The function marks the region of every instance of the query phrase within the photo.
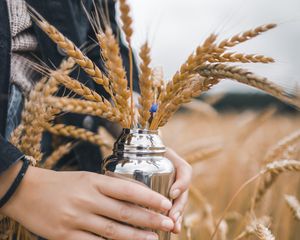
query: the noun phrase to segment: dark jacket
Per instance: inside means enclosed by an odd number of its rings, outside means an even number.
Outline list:
[[[10,32],[9,18],[6,0],[0,0],[0,174],[21,157],[22,153],[7,142],[4,138],[6,131],[6,138],[10,130],[16,127],[20,120],[20,112],[15,109],[22,109],[23,101],[19,91],[16,86],[9,86],[10,70],[11,39]],[[87,43],[93,44],[95,37],[93,31],[82,7],[82,0],[25,0],[35,9],[48,21],[78,46],[82,46]],[[102,157],[98,147],[82,141],[73,152],[73,157],[78,163],[81,170],[95,171],[99,170],[100,162]],[[34,24],[33,28],[39,44],[39,57],[49,66],[58,66],[65,56],[63,52]],[[104,9],[104,2],[108,3],[109,16],[111,26],[116,35],[120,36],[115,17],[115,0],[101,1],[96,2]],[[73,114],[68,114],[63,120],[65,124],[70,124],[81,127],[84,127],[85,116]],[[80,75],[79,79],[90,88],[95,90],[104,95],[106,94],[103,89],[97,85],[84,74],[82,70],[73,75]],[[103,63],[101,60],[99,47],[96,47],[87,54],[103,70]],[[128,50],[121,42],[120,48],[125,68],[129,70]],[[93,118],[92,125],[90,130],[96,131],[99,125],[107,125],[107,122],[98,118]],[[93,8],[93,0],[83,1],[88,12],[91,12]],[[49,151],[50,144],[45,141],[44,148],[45,152]],[[134,71],[134,78],[137,79],[137,69],[135,64]],[[138,92],[138,85],[136,80],[133,88]],[[8,111],[8,101],[10,106],[13,111]]]

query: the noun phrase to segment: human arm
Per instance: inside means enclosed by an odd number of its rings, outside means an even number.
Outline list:
[[[153,233],[128,226],[127,224],[159,230],[170,231],[174,227],[173,222],[170,218],[146,209],[145,207],[161,212],[165,212],[169,210],[172,205],[169,200],[147,188],[138,184],[93,173],[83,172],[58,172],[30,167],[23,180],[12,199],[0,210],[0,214],[8,216],[16,220],[33,232],[43,237],[51,240],[62,239],[66,240],[99,239],[102,237],[119,240],[123,240],[146,239],[151,236],[149,239],[157,239]],[[126,225],[121,223],[126,221]]]

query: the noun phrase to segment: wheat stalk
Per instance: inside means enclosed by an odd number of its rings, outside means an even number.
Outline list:
[[[294,216],[297,221],[300,221],[300,203],[298,199],[294,196],[290,195],[285,195],[284,197],[287,204],[291,210]]]
[[[141,95],[139,99],[140,106],[139,111],[139,123],[143,129],[144,128],[145,128],[150,117],[150,109],[153,102],[154,95],[153,88],[153,82],[151,76],[152,71],[149,65],[151,61],[150,54],[150,49],[147,42],[141,47],[140,53],[140,57],[142,61],[140,65],[140,69],[141,71],[140,75],[139,80]]]
[[[114,108],[111,105],[106,99],[102,102],[96,102],[77,99],[62,97],[49,97],[44,100],[48,103],[48,104],[61,111],[65,112],[69,112],[89,115],[96,116],[107,119],[113,122],[117,122],[122,124],[123,119],[119,112]]]
[[[63,136],[90,142],[91,143],[100,146],[105,146],[109,147],[109,145],[98,135],[93,132],[87,130],[82,128],[78,128],[74,126],[69,126],[62,124],[50,125],[52,124],[45,124],[45,129],[51,133],[55,135]]]
[[[225,215],[232,205],[234,201],[241,192],[251,183],[263,175],[269,173],[273,174],[278,175],[284,172],[296,172],[300,171],[300,161],[292,160],[281,160],[271,163],[267,164],[260,172],[245,182],[236,192],[227,205],[225,209],[219,219],[216,225],[215,231],[213,233],[211,237],[211,240],[213,240],[217,233],[220,225],[225,216]],[[250,209],[253,209],[252,205]]]
[[[255,204],[259,202],[268,190],[274,183],[280,174],[284,172],[290,171],[294,172],[295,171],[300,171],[300,161],[292,160],[278,160],[280,161],[275,161],[266,165],[263,169],[262,171],[266,176],[263,180],[259,187],[256,194],[254,196],[253,201],[252,199],[254,205]],[[253,210],[254,206],[252,206]]]

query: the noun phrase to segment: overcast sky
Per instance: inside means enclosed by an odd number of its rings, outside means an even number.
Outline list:
[[[242,52],[264,54],[275,58],[277,63],[270,65],[252,65],[246,67],[260,74],[269,77],[273,81],[285,85],[290,88],[294,87],[296,82],[300,80],[300,75],[298,72],[300,68],[300,0],[205,0],[129,0],[132,7],[132,12],[135,22],[134,46],[137,47],[144,43],[146,39],[150,42],[152,49],[153,66],[163,66],[166,79],[170,79],[189,54],[212,32],[216,32],[220,35],[220,39],[266,23],[274,22],[279,24],[278,28],[256,39],[243,44],[236,49]],[[225,83],[218,87],[218,90],[244,90],[250,88],[240,88],[240,84],[231,84]]]

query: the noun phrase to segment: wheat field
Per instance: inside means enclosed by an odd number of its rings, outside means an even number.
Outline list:
[[[268,151],[272,153],[274,146],[278,146],[278,142],[298,129],[299,116],[276,114],[274,109],[267,109],[262,112],[247,111],[240,113],[226,113],[214,115],[209,115],[193,111],[181,112],[176,115],[162,131],[163,137],[167,145],[175,149],[188,160],[192,161],[193,173],[192,190],[190,194],[190,200],[186,210],[182,234],[175,239],[182,239],[206,240],[210,239],[219,217],[232,197],[241,185],[259,172],[263,161]],[[279,239],[294,240],[299,239],[300,234],[299,207],[293,212],[288,205],[285,199],[290,195],[300,198],[300,181],[299,174],[291,172],[281,174],[255,207],[254,212],[248,213],[257,184],[253,182],[240,193],[225,216],[214,239]],[[299,144],[295,143],[277,155],[276,159],[299,159]],[[258,230],[251,232],[251,227],[257,223],[261,223],[271,232],[273,236],[258,236]],[[236,238],[245,231],[249,231],[246,235]]]

